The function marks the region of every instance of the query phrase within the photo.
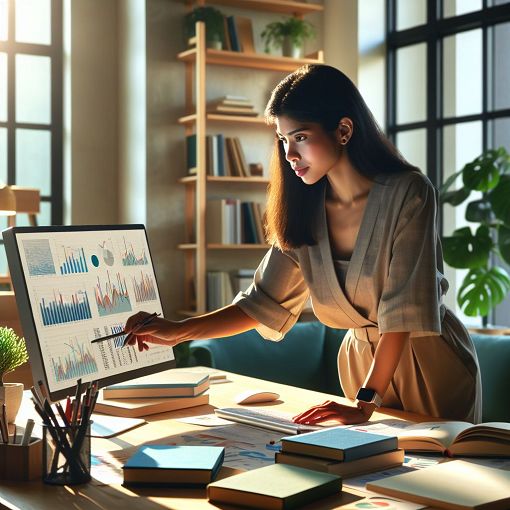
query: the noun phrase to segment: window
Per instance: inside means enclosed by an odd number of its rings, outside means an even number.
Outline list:
[[[38,217],[40,224],[62,224],[62,103],[62,0],[0,0],[0,182],[22,186],[39,188],[41,192],[41,212]],[[7,267],[4,249],[0,244],[0,274],[6,273]],[[17,225],[27,224],[28,219],[21,215],[17,217]],[[0,230],[7,227],[7,219],[0,216]]]
[[[510,0],[387,0],[387,127],[389,135],[406,158],[421,168],[437,186],[484,150],[504,146],[510,151],[510,60]],[[464,212],[458,207],[444,211],[442,228],[449,233],[464,223]],[[506,307],[506,313],[496,313],[492,320],[500,324],[510,325],[510,299],[498,308]],[[460,271],[447,275],[452,285],[450,300],[455,294],[456,282],[460,283],[464,275]]]

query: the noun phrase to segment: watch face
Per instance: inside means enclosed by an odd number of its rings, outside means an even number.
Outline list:
[[[372,402],[376,392],[373,390],[366,388],[360,388],[356,397],[359,400],[366,402]]]

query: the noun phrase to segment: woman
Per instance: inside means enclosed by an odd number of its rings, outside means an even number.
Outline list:
[[[357,89],[343,73],[327,65],[307,65],[287,76],[274,90],[265,112],[267,121],[276,126],[275,150],[272,159],[267,214],[267,233],[272,247],[261,262],[250,288],[236,297],[232,305],[206,315],[178,322],[158,319],[136,332],[139,349],[148,348],[147,342],[172,345],[192,339],[224,337],[255,328],[267,339],[279,340],[295,323],[309,295],[318,320],[329,326],[349,329],[338,355],[339,378],[346,397],[356,400],[356,405],[348,406],[329,401],[305,411],[295,417],[295,422],[311,424],[331,419],[346,424],[365,422],[379,405],[440,417],[478,423],[481,419],[481,382],[475,349],[464,326],[441,302],[448,285],[442,273],[442,257],[437,231],[437,194],[427,177],[405,161],[381,132]],[[131,331],[147,315],[143,311],[127,320],[126,330]]]

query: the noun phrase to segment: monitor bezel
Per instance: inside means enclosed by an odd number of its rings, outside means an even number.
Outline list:
[[[17,234],[38,233],[95,231],[130,230],[140,230],[144,232],[150,257],[152,262],[158,296],[161,296],[159,289],[157,276],[148,239],[147,232],[143,224],[128,224],[126,225],[98,225],[22,227],[10,227],[2,232],[12,284],[14,290],[21,326],[26,342],[34,384],[37,387],[43,385],[46,396],[52,402],[64,399],[76,391],[76,380],[72,386],[59,390],[50,391],[46,371],[44,366],[40,344],[31,304],[26,280],[18,247]],[[100,388],[105,386],[156,373],[176,367],[176,360],[175,359],[102,378],[98,380]],[[164,308],[160,301],[164,313]]]

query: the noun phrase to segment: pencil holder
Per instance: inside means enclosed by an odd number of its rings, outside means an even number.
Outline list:
[[[13,439],[11,435],[9,444],[0,443],[0,479],[12,481],[27,481],[39,478],[41,477],[42,441],[40,438],[32,437],[28,445],[21,445],[21,437],[16,437],[16,443],[12,443]]]
[[[43,469],[42,477],[44,482],[53,485],[75,485],[85,483],[91,480],[90,469],[91,464],[90,431],[90,421],[86,424],[68,427],[62,426],[57,429],[43,425],[42,465]]]

